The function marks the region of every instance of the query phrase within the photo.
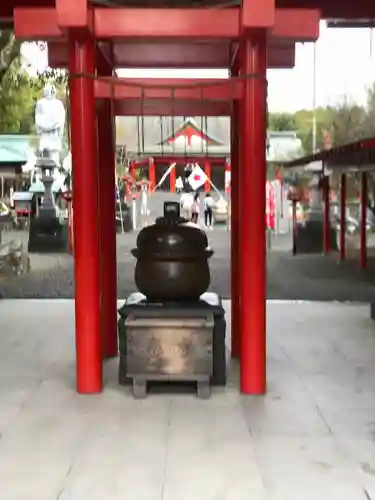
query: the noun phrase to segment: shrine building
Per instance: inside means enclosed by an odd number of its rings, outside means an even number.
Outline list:
[[[224,190],[225,184],[225,171],[226,165],[230,164],[230,117],[177,117],[170,117],[121,117],[117,117],[117,147],[123,147],[128,158],[139,160],[154,158],[155,182],[159,182],[171,163],[176,162],[176,177],[181,176],[186,163],[198,163],[216,187],[220,190]],[[303,153],[302,144],[295,131],[268,131],[266,158],[268,163],[275,164],[290,160],[299,156]],[[169,178],[161,185],[159,189],[174,191],[173,179]]]

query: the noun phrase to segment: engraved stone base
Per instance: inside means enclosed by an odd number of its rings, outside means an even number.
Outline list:
[[[212,373],[209,378],[211,385],[226,385],[226,355],[225,338],[226,322],[220,298],[215,294],[209,293],[203,294],[200,300],[194,303],[185,304],[179,303],[157,304],[148,302],[143,295],[139,293],[135,293],[128,298],[123,307],[119,310],[120,318],[118,326],[120,350],[119,369],[119,381],[120,385],[132,384],[132,379],[128,375],[129,372],[127,351],[129,331],[125,323],[130,314],[135,313],[137,317],[148,318],[154,318],[158,321],[167,318],[172,319],[181,325],[182,318],[189,318],[193,319],[205,315],[209,314],[213,315],[214,320],[212,354]],[[204,395],[206,389],[202,388],[198,390]],[[180,381],[189,380],[181,378]],[[202,383],[204,386],[204,381],[202,378]]]
[[[61,224],[57,218],[51,218],[35,217],[30,220],[28,249],[29,253],[46,253],[50,252],[59,253],[69,253],[68,234],[68,228],[66,224]]]
[[[133,392],[136,397],[144,397],[146,392],[146,385],[148,381],[196,381],[198,385],[198,396],[207,397],[207,386],[212,373],[212,338],[214,322],[212,313],[200,312],[196,311],[194,316],[187,314],[178,317],[168,315],[165,310],[163,317],[158,314],[145,317],[142,311],[134,311],[127,316],[125,323],[127,333],[126,338],[127,376],[133,380]]]

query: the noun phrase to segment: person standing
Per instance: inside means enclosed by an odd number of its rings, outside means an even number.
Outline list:
[[[181,195],[180,199],[180,203],[182,211],[182,216],[189,221],[192,219],[192,213],[193,197],[192,193],[188,193],[184,192]]]
[[[210,192],[208,192],[205,197],[204,200],[204,216],[205,226],[208,228],[212,228],[213,216],[213,209],[214,201],[212,197]]]
[[[199,193],[196,193],[194,196],[193,203],[191,209],[192,213],[191,218],[191,222],[198,224],[199,215],[200,209],[200,204]]]
[[[180,175],[176,180],[175,185],[175,186],[176,191],[178,194],[182,192],[184,187],[183,181]]]

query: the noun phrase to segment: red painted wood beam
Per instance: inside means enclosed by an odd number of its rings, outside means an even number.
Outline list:
[[[54,7],[54,0],[4,0],[0,2],[0,19],[3,20],[13,19],[13,10],[18,7]]]
[[[239,9],[163,9],[162,22],[159,9],[95,9],[93,13],[94,33],[97,39],[107,39],[120,38],[166,41],[175,39],[202,40],[236,40],[240,37]],[[65,25],[59,24],[61,17],[55,9],[46,9],[16,8],[14,12],[16,36],[21,39],[49,40],[55,38],[60,38],[64,37],[61,27],[65,29]],[[297,41],[307,41],[316,40],[319,34],[319,12],[315,10],[300,11],[291,9],[280,13],[276,13],[276,23],[271,32],[271,37],[282,38]]]
[[[14,31],[17,38],[27,40],[44,40],[46,41],[65,37],[58,25],[57,10],[50,8],[16,8],[14,11]]]
[[[110,84],[108,80],[103,79],[95,81],[95,96],[98,98],[109,98],[113,97],[118,100],[127,99],[132,99],[149,100],[153,99],[170,100],[178,99],[183,100],[205,100],[228,101],[241,99],[243,95],[243,80],[232,81],[228,79],[190,79],[136,78],[126,79],[118,78],[111,80]]]
[[[312,8],[313,9],[277,9],[275,12],[275,24],[271,31],[273,37],[303,42],[316,41],[319,37],[319,26],[321,15],[320,10]]]
[[[260,1],[246,0],[242,0],[242,9],[240,10],[241,22],[241,29],[244,33],[249,30],[253,30],[254,26],[258,28],[271,28],[275,23],[275,0],[264,0]]]
[[[375,18],[375,3],[367,0],[288,0],[276,0],[276,5],[278,9],[289,8],[314,8],[320,10],[322,19],[331,19],[335,18],[350,19],[358,19]]]
[[[296,8],[301,9],[308,8],[320,10],[322,19],[331,19],[335,18],[348,19],[358,19],[375,18],[375,3],[368,0],[280,0],[276,0],[276,5],[277,9],[283,9],[287,8],[294,9]],[[0,18],[13,18],[13,8],[26,7],[32,7],[36,5],[39,7],[54,7],[54,0],[10,0],[6,1],[2,1],[0,7]]]
[[[173,102],[169,100],[147,100],[143,102],[139,99],[116,101],[114,107],[116,116],[229,116],[232,109],[232,103],[229,101],[219,101],[177,100]]]
[[[113,45],[109,42],[107,43],[96,43],[96,66],[99,74],[104,75],[112,75],[115,68],[114,62]],[[50,61],[50,53],[48,52],[48,57]],[[50,44],[48,47],[48,51],[50,50]],[[58,67],[56,66],[50,66],[53,67]],[[61,44],[63,47],[65,46]]]
[[[95,23],[95,33],[98,38],[157,38],[167,39],[176,38],[199,39],[203,38],[212,39],[238,39],[240,35],[240,9],[234,8],[230,9],[163,9],[163,23],[160,22],[160,9],[95,9],[94,13]],[[320,11],[314,9],[303,10],[289,9],[283,11],[275,14],[275,24],[271,30],[271,36],[276,37],[285,37],[299,41],[315,41],[319,36]]]
[[[89,9],[88,0],[55,0],[56,11],[57,15],[57,22],[59,27],[64,30],[70,28],[81,30],[87,30],[92,31],[93,23],[92,11]]]
[[[118,43],[114,45],[114,67],[131,69],[132,68],[193,68],[212,69],[229,68],[231,59],[230,43],[184,44],[152,44]],[[271,43],[268,50],[268,69],[284,69],[293,68],[295,63],[295,43]],[[57,68],[66,68],[68,52],[66,43],[58,42],[49,42],[48,49],[49,66]],[[110,61],[109,45],[104,43],[99,43],[103,57]]]
[[[230,59],[231,50],[230,43],[226,42],[212,43],[198,43],[194,44],[178,43],[124,43],[119,42],[115,44],[114,53],[117,68],[176,68],[180,67],[185,68],[226,68]]]
[[[175,38],[196,39],[202,38],[211,39],[236,39],[239,35],[239,9],[163,9],[162,14],[160,9],[107,9],[97,8],[94,13],[95,30],[97,38],[132,38],[171,39]]]

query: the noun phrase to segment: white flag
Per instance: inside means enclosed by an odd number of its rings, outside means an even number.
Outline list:
[[[205,173],[197,163],[193,168],[192,172],[188,178],[188,181],[193,190],[195,191],[201,187],[208,179],[208,178]]]
[[[155,186],[154,191],[162,185],[165,180],[171,173],[174,168],[175,170],[176,164],[177,163],[172,163],[167,170],[163,175],[158,184]]]

